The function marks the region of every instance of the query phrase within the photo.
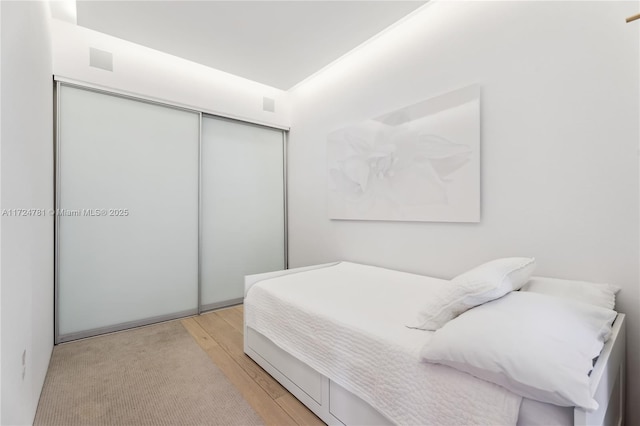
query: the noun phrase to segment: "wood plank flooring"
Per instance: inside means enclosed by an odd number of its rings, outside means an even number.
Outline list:
[[[324,425],[324,423],[243,352],[243,306],[239,306],[229,308],[182,320],[182,324],[218,367],[268,425]]]

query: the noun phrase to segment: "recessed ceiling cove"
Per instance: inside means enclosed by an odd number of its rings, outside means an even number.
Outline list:
[[[274,87],[287,90],[423,5],[425,1],[77,1],[77,21],[79,25]]]

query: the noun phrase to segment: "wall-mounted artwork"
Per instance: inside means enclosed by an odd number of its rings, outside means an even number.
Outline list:
[[[480,87],[475,85],[438,96],[378,117],[335,131],[328,136],[328,143],[329,217],[333,219],[458,222],[480,222]]]

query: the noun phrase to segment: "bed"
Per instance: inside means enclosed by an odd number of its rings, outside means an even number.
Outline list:
[[[522,426],[549,425],[622,425],[624,409],[624,315],[619,313],[588,378],[591,393],[599,407],[594,410],[565,407],[525,398],[502,387],[445,365],[419,361],[421,350],[435,333],[406,327],[422,300],[430,295],[429,287],[444,284],[443,280],[347,262],[338,262],[245,277],[245,318],[244,351],[327,424],[366,425],[391,424],[507,424]]]

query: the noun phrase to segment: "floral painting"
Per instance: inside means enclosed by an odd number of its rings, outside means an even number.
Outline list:
[[[328,138],[329,217],[333,219],[464,222],[480,222],[480,88],[476,85],[447,93],[331,133]]]

